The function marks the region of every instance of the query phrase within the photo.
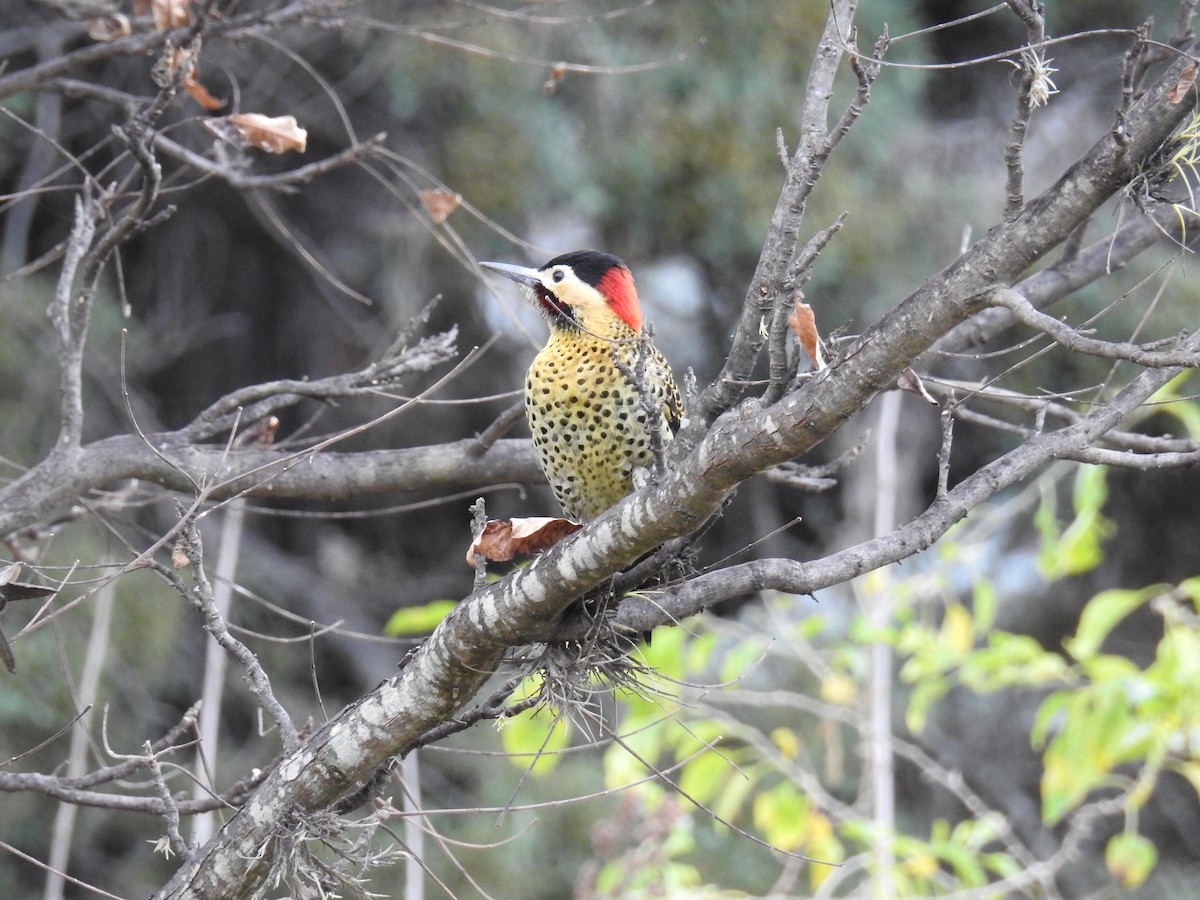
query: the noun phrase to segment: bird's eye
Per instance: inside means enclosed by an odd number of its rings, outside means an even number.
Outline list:
[[[565,279],[566,275],[565,270],[556,268],[552,273],[551,276],[552,281],[556,283],[561,283]]]

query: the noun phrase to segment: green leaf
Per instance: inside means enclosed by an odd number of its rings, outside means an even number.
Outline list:
[[[925,726],[929,711],[946,693],[951,685],[948,679],[926,680],[917,683],[913,689],[905,716],[906,724],[909,730],[916,734],[921,733]]]
[[[987,881],[986,873],[974,851],[953,844],[948,843],[939,845],[939,854],[954,870],[960,882],[966,887],[982,887]]]
[[[1154,868],[1157,861],[1157,849],[1153,843],[1139,834],[1126,832],[1115,836],[1108,842],[1105,852],[1105,860],[1107,868],[1125,888],[1131,889],[1141,886]]]
[[[1178,375],[1146,401],[1148,405],[1153,405],[1156,411],[1175,416],[1186,429],[1192,439],[1200,439],[1200,403],[1180,399],[1187,391],[1185,384],[1193,374],[1189,371]]]
[[[980,861],[986,868],[1003,878],[1012,877],[1025,870],[1024,864],[1017,862],[1010,854],[999,852],[981,854]]]
[[[655,633],[652,642],[642,650],[646,664],[658,672],[665,678],[673,680],[683,680],[686,675],[684,661],[688,635],[684,628],[659,628]]]
[[[973,592],[973,606],[975,615],[976,635],[981,636],[989,632],[994,624],[997,606],[997,598],[994,586],[989,582],[980,580],[975,582]]]
[[[727,781],[722,790],[713,803],[711,807],[716,815],[725,821],[734,821],[739,818],[742,806],[750,794],[758,785],[759,779],[756,769],[749,769],[744,774],[738,773]]]
[[[803,846],[808,837],[809,799],[800,793],[792,782],[784,781],[768,791],[764,791],[756,795],[753,802],[753,821],[768,843],[781,850],[794,851]]]
[[[500,728],[501,742],[513,765],[522,770],[530,769],[536,774],[544,774],[550,771],[558,764],[560,757],[556,752],[568,746],[570,739],[569,719],[564,715],[552,716],[547,710],[537,710],[506,719]]]
[[[686,644],[686,669],[691,673],[703,673],[708,667],[717,646],[717,635],[709,630],[696,635]]]
[[[407,636],[431,633],[440,623],[457,605],[457,601],[449,600],[437,600],[423,605],[406,607],[398,610],[393,614],[385,625],[384,632],[390,636]]]
[[[1030,736],[1031,745],[1036,749],[1044,747],[1049,738],[1050,727],[1060,725],[1064,715],[1064,709],[1071,696],[1069,691],[1058,691],[1049,695],[1042,703],[1035,717]]]
[[[1136,609],[1164,590],[1161,586],[1153,586],[1139,590],[1114,589],[1101,592],[1091,599],[1084,607],[1075,636],[1064,641],[1064,646],[1077,660],[1086,660],[1095,655],[1114,627]]]
[[[1105,467],[1096,465],[1081,465],[1076,475],[1073,490],[1073,505],[1077,515],[1100,511],[1107,499],[1107,471]]]
[[[988,637],[988,646],[976,651],[964,660],[961,676],[963,683],[975,691],[988,692],[1011,687],[1036,687],[1065,680],[1069,673],[1069,668],[1061,655],[1047,651],[1032,637],[996,631]]]
[[[1068,694],[1063,706],[1064,720],[1060,732],[1050,740],[1045,752],[1042,782],[1043,818],[1049,824],[1055,824],[1085,799],[1088,793],[1107,784],[1113,769],[1120,764],[1141,758],[1153,749],[1154,736],[1144,725],[1130,703],[1128,687],[1124,680],[1098,683]]]
[[[743,776],[734,769],[728,760],[715,751],[709,750],[702,753],[684,766],[679,782],[680,790],[690,796],[698,803],[706,806],[710,805],[726,783],[732,780],[745,780]]]
[[[1049,479],[1041,481],[1042,499],[1034,519],[1035,524],[1042,536],[1042,545],[1039,555],[1039,567],[1047,578],[1053,579],[1084,573],[1096,567],[1103,559],[1102,543],[1115,532],[1115,525],[1101,514],[1107,498],[1106,469],[1100,466],[1084,465],[1079,468],[1074,481],[1073,496],[1074,519],[1066,529],[1060,533],[1053,486]]]
[[[1057,514],[1057,502],[1055,494],[1055,484],[1052,478],[1044,476],[1037,481],[1040,494],[1039,506],[1032,520],[1041,537],[1041,547],[1039,551],[1039,567],[1047,577],[1056,577],[1049,574],[1053,571],[1054,561],[1054,550],[1061,534]]]
[[[827,624],[824,614],[813,613],[802,618],[794,624],[794,630],[796,637],[801,640],[810,640],[816,637],[825,630]]]

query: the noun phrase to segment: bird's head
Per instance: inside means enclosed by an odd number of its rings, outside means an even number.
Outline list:
[[[554,258],[537,269],[500,263],[484,262],[479,264],[517,283],[529,291],[553,327],[580,327],[590,332],[607,335],[618,320],[636,332],[641,332],[643,319],[632,275],[627,266],[614,255],[588,250],[568,253]]]

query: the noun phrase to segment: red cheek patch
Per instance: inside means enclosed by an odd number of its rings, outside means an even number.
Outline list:
[[[614,267],[604,274],[597,286],[598,290],[608,299],[613,311],[635,331],[640,333],[643,323],[643,319],[632,275],[628,268]]]

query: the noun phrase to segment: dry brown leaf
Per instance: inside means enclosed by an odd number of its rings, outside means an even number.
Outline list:
[[[190,96],[205,109],[211,111],[223,107],[226,102],[212,96],[198,79],[198,42],[191,47],[177,47],[170,50],[165,59],[166,69],[171,73],[181,73],[180,81]]]
[[[1182,72],[1179,79],[1169,92],[1167,98],[1171,104],[1176,105],[1182,102],[1195,83],[1200,72],[1200,65],[1192,61]]]
[[[183,78],[182,82],[189,95],[203,108],[210,111],[222,108],[226,104],[223,100],[213,97],[199,81],[194,66]]]
[[[296,118],[290,115],[271,117],[253,113],[231,115],[227,117],[247,142],[264,151],[280,154],[289,151],[306,152],[307,131],[299,127]]]
[[[897,385],[904,390],[918,395],[934,406],[939,406],[938,401],[931,396],[924,386],[922,381],[915,371],[910,367],[906,367],[897,378]]]
[[[90,17],[87,21],[87,32],[89,37],[98,42],[107,42],[122,37],[130,35],[132,32],[130,20],[124,14],[112,14]]]
[[[822,371],[826,366],[822,351],[820,338],[815,322],[815,317],[811,307],[803,302],[804,294],[798,291],[795,306],[788,319],[788,325],[796,335],[801,345],[809,357],[815,371]]]
[[[418,196],[424,208],[435,224],[442,224],[458,207],[461,203],[461,195],[441,190],[426,190],[419,192]]]
[[[191,0],[151,0],[150,7],[156,29],[160,31],[165,31],[187,25],[191,22],[190,10]]]
[[[473,568],[476,564],[476,554],[489,561],[507,561],[519,553],[532,553],[551,547],[567,536],[580,529],[582,525],[566,519],[546,517],[527,517],[508,520],[489,520],[478,538],[473,542],[466,555],[466,562]]]
[[[307,132],[299,127],[294,116],[268,117],[254,112],[204,120],[204,126],[221,138],[229,141],[240,140],[267,152],[282,153],[292,150],[304,152],[306,148]]]

